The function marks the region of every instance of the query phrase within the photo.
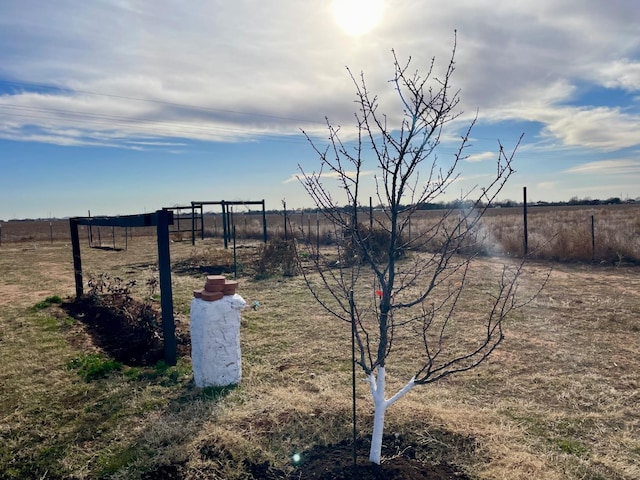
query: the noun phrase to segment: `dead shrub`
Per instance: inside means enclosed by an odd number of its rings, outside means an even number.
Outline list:
[[[293,240],[274,239],[259,248],[258,254],[257,271],[257,276],[267,276],[280,274],[284,276],[294,276],[298,273],[295,245]]]
[[[365,224],[358,224],[357,231],[346,230],[343,235],[344,240],[343,261],[348,264],[363,264],[367,255],[376,263],[382,263],[388,260],[391,237],[391,233],[386,229],[376,225],[372,227]],[[406,252],[404,245],[404,239],[399,237],[397,245],[394,251],[394,258],[401,258]]]

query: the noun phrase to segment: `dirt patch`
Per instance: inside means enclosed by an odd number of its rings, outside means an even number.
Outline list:
[[[306,454],[301,466],[294,471],[288,478],[331,480],[398,480],[402,479],[423,480],[472,480],[458,467],[445,463],[435,464],[418,460],[415,446],[410,445],[402,446],[398,449],[400,453],[388,458],[379,466],[368,461],[368,445],[364,444],[358,446],[356,467],[353,463],[353,448],[350,442],[345,441],[337,445],[315,448]],[[391,444],[395,440],[392,437],[385,439],[385,444]]]
[[[152,365],[163,358],[164,352],[160,314],[145,304],[134,299],[129,298],[125,309],[102,305],[93,296],[84,296],[78,299],[63,303],[62,307],[67,314],[82,323],[92,339],[92,343],[114,359],[127,365]],[[176,324],[176,335],[178,346],[178,354],[182,356],[190,356],[190,344],[189,337],[184,331],[184,325]],[[139,312],[144,312],[144,321],[140,321],[142,317]],[[129,314],[122,314],[123,310]]]
[[[395,454],[384,459],[381,465],[372,464],[368,459],[368,441],[359,442],[357,453],[357,461],[354,467],[352,442],[346,440],[335,445],[321,446],[315,447],[301,455],[300,461],[287,471],[272,467],[269,462],[253,462],[248,459],[241,460],[244,471],[248,474],[246,478],[258,480],[410,480],[473,480],[460,467],[444,462],[437,463],[420,460],[424,454],[415,445],[401,444],[392,436],[387,436],[384,443],[392,446],[383,448],[383,453],[388,455],[393,449]],[[142,478],[146,480],[154,479],[179,480],[186,478],[201,478],[198,476],[192,477],[185,463],[160,465],[152,471],[146,473]],[[201,457],[214,463],[233,461],[232,455],[218,444],[209,445],[205,444],[200,450]],[[207,478],[218,478],[215,469],[207,472]]]
[[[30,291],[19,285],[14,285],[0,284],[0,306],[17,305],[25,305],[34,304],[53,294],[53,290],[36,290]]]

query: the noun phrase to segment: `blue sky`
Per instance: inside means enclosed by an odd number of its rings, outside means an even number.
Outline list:
[[[457,145],[453,141],[475,112],[479,112],[468,159],[460,164],[460,178],[442,199],[447,201],[488,180],[494,169],[499,140],[509,149],[522,133],[526,134],[515,159],[515,173],[500,198],[520,199],[523,185],[528,187],[529,200],[567,200],[572,197],[640,197],[640,11],[635,0],[545,0],[509,2],[486,0],[439,2],[428,0],[372,0],[354,14],[341,12],[331,0],[217,0],[181,2],[121,0],[71,1],[5,0],[0,3],[0,219],[99,214],[109,215],[138,213],[197,200],[266,200],[268,208],[279,208],[284,198],[290,207],[311,207],[311,201],[295,178],[299,165],[312,172],[320,163],[299,129],[304,129],[322,145],[326,138],[325,115],[348,135],[352,131],[355,91],[345,67],[365,74],[369,88],[380,96],[380,108],[393,116],[399,104],[388,81],[393,73],[391,49],[403,60],[412,55],[414,68],[424,68],[434,55],[439,66],[447,63],[457,29],[455,86],[461,90],[461,119],[445,135],[439,157],[445,165]],[[353,19],[369,20],[369,25],[354,25]],[[378,3],[382,9],[378,14],[370,5]]]

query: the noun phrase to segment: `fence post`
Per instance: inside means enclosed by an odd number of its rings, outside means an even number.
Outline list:
[[[229,229],[227,214],[226,212],[227,208],[226,202],[224,200],[221,202],[222,210],[222,218],[223,234],[224,248],[227,249],[228,247],[228,227]]]
[[[372,235],[373,231],[373,209],[372,198],[370,195],[369,200],[369,215],[370,231],[370,235]]]
[[[267,242],[267,223],[266,216],[265,201],[263,198],[262,203],[262,210],[263,230],[263,240],[266,245]]]
[[[592,253],[592,259],[591,257],[592,263],[595,259],[595,228],[594,215],[592,212],[591,217],[591,233]]]
[[[287,227],[287,212],[286,203],[287,202],[283,201],[283,207],[284,227],[284,240],[286,241],[288,240]]]
[[[173,305],[171,276],[169,236],[170,212],[163,210],[156,211],[157,219],[157,233],[159,276],[161,302],[164,354],[165,362],[169,365],[175,365],[177,361],[175,326],[173,312]]]
[[[70,225],[70,232],[71,238],[74,269],[74,277],[75,281],[76,297],[79,298],[83,295],[83,284],[81,260],[79,235],[78,232],[78,223],[76,219],[72,218],[69,219]]]
[[[191,221],[192,219],[191,227],[191,231],[192,235],[191,236],[191,240],[192,246],[195,246],[195,229],[196,221],[195,210],[195,206],[192,201],[191,208],[191,216],[192,214]]]
[[[232,227],[232,231],[233,251],[234,275],[234,279],[237,279],[237,260],[236,239],[236,232],[235,223]]]
[[[202,204],[200,204],[200,210],[201,230],[201,240],[204,240],[205,236],[204,217],[204,205]]]
[[[523,207],[524,229],[524,237],[523,241],[524,253],[525,257],[528,253],[528,235],[527,212],[527,189],[526,185],[523,189]]]
[[[93,245],[93,233],[91,224],[90,222],[88,227],[89,237],[89,246],[92,247]],[[89,221],[91,218],[91,214],[89,209],[88,211],[88,215]]]

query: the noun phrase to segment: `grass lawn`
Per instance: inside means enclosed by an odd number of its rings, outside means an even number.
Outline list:
[[[281,475],[298,478],[290,456],[351,438],[350,326],[327,315],[314,301],[300,277],[271,277],[260,280],[241,275],[238,293],[258,308],[245,308],[241,327],[243,378],[238,388],[195,388],[188,355],[180,357],[177,366],[156,365],[136,366],[117,363],[97,346],[83,324],[68,316],[59,303],[74,294],[71,248],[67,242],[40,243],[4,243],[0,252],[0,479],[111,478],[118,479],[189,478],[247,479]],[[397,451],[411,447],[421,460],[452,463],[473,479],[623,480],[640,479],[640,267],[611,267],[555,264],[544,292],[507,322],[505,341],[481,368],[412,391],[387,411],[386,432],[398,440]],[[82,247],[85,276],[104,273],[138,281],[133,294],[140,299],[148,297],[147,280],[157,275],[154,238],[138,237],[123,252]],[[199,260],[228,265],[230,254],[207,240],[193,248],[188,242],[172,243],[174,305],[178,322],[187,327],[192,290],[202,287],[205,273]],[[500,268],[500,259],[483,258],[474,262],[471,277],[472,294],[461,309],[471,315],[483,307],[479,296],[488,287],[488,273]],[[399,348],[396,360],[388,364],[389,393],[412,376],[412,350]],[[357,383],[358,430],[363,437],[371,435],[372,405],[366,383]],[[532,282],[522,285],[523,293],[534,291],[550,265],[534,262],[526,267]],[[243,249],[240,260],[247,274],[252,249]],[[463,317],[456,326],[464,331]]]

